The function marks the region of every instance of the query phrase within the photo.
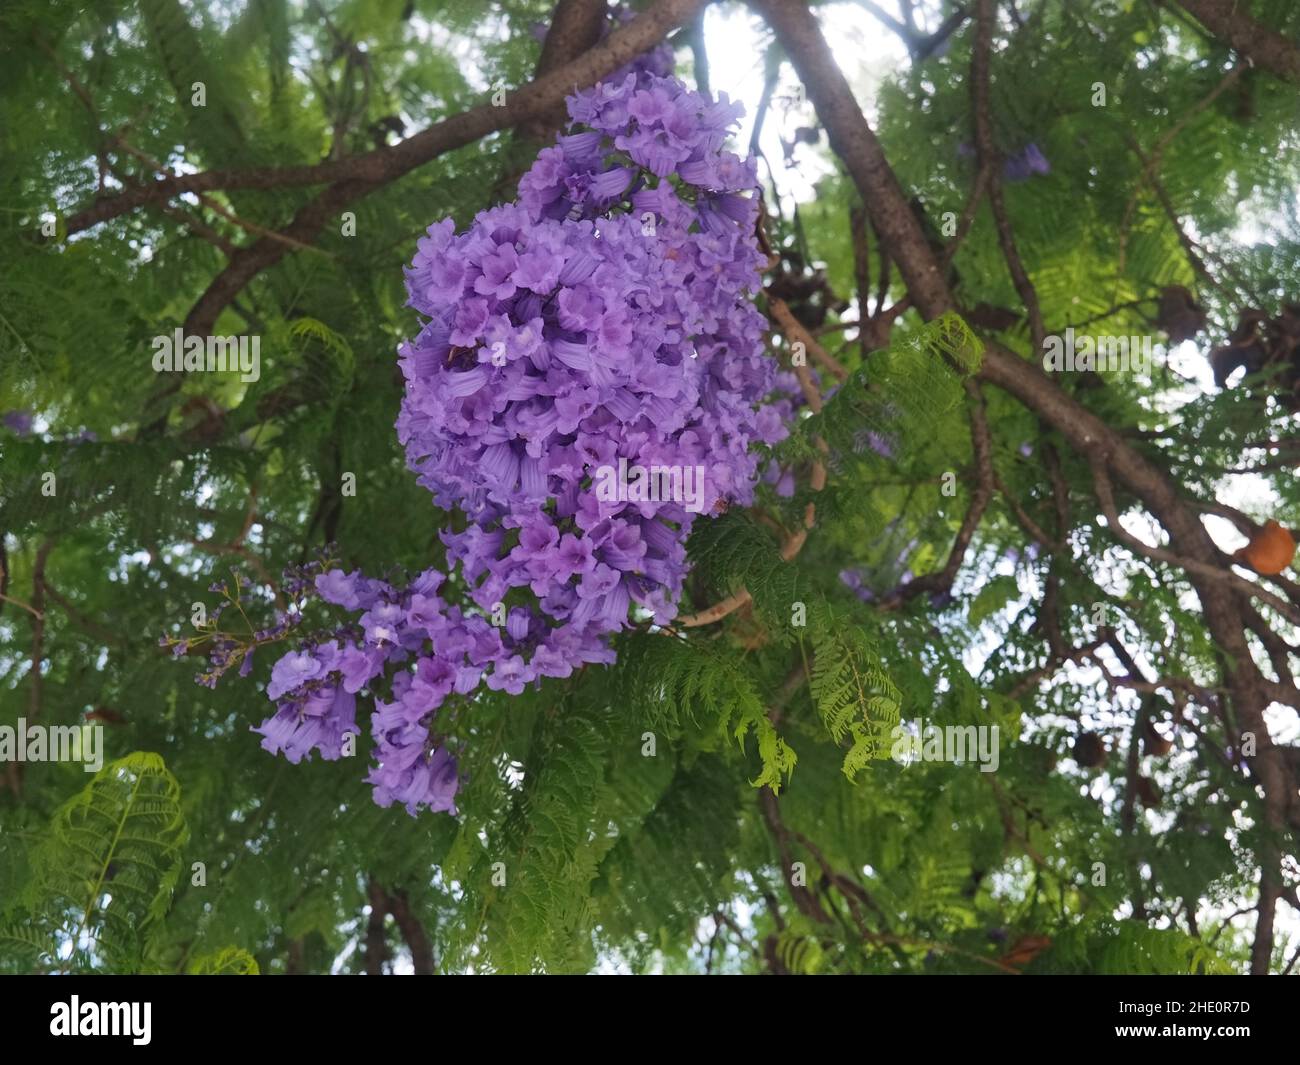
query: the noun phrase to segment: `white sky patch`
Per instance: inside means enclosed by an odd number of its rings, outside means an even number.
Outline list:
[[[744,103],[746,109],[735,141],[747,153],[765,80],[767,43],[771,36],[759,18],[743,5],[712,5],[704,16],[710,87]],[[812,105],[793,106],[799,83],[792,64],[785,62],[765,119],[759,147],[772,171],[770,175],[760,160],[759,177],[772,179],[787,204],[813,200],[817,181],[836,172],[827,152],[824,133],[819,146],[797,145],[792,152],[792,162],[787,166],[782,140],[790,143],[797,128],[817,125]],[[841,70],[845,73],[869,119],[875,119],[875,94],[880,82],[906,61],[907,51],[896,35],[882,27],[867,11],[853,4],[837,3],[817,8],[819,20]]]

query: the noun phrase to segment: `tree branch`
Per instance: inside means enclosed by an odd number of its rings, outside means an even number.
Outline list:
[[[1093,461],[1094,487],[1108,525],[1113,535],[1127,546],[1150,559],[1170,563],[1192,573],[1214,580],[1233,584],[1238,592],[1264,600],[1293,622],[1300,624],[1300,610],[1273,593],[1257,584],[1246,580],[1231,571],[1158,547],[1150,547],[1123,527],[1121,523],[1110,480],[1103,463]]]
[[[1026,405],[1082,454],[1101,457],[1165,527],[1176,555],[1200,563],[1203,568],[1189,571],[1210,635],[1232,666],[1226,670],[1235,714],[1244,731],[1254,732],[1259,743],[1250,764],[1264,791],[1263,821],[1271,839],[1281,839],[1296,782],[1280,750],[1273,742],[1263,714],[1271,699],[1245,639],[1238,592],[1231,582],[1207,577],[1207,571],[1217,574],[1218,549],[1172,480],[1103,421],[1056,385],[1036,362],[1025,360],[992,342],[986,348],[979,375]],[[800,74],[835,151],[843,161],[901,273],[916,306],[927,319],[955,309],[952,293],[873,131],[867,123],[809,8],[798,0],[750,0],[768,21]],[[1275,844],[1267,843],[1261,854],[1260,914],[1252,951],[1252,972],[1269,972],[1280,859]]]
[[[385,933],[385,920],[388,909],[388,899],[382,888],[376,881],[370,880],[367,887],[370,909],[367,924],[364,955],[365,971],[367,975],[382,976],[384,963],[390,958]]]
[[[535,80],[529,85],[508,95],[504,106],[484,104],[444,120],[397,145],[345,161],[348,176],[331,184],[303,207],[279,234],[281,239],[262,238],[235,256],[193,306],[183,326],[188,334],[207,335],[221,311],[257,275],[287,255],[284,239],[309,244],[327,223],[336,220],[344,207],[446,152],[478,140],[489,133],[539,119],[577,87],[586,87],[653,46],[694,14],[705,0],[661,0],[653,7],[573,61]]]
[[[436,969],[432,945],[423,925],[410,907],[409,900],[405,891],[396,890],[389,897],[390,909],[408,947],[411,952],[415,975],[434,975]]]
[[[1017,292],[1028,312],[1033,352],[1036,358],[1043,352],[1045,333],[1043,318],[1036,290],[1025,268],[1015,242],[1002,194],[1001,165],[993,138],[989,89],[989,64],[994,16],[992,0],[977,0],[976,35],[972,59],[972,102],[975,130],[976,149],[980,173],[986,176],[990,204],[1004,257]]]
[[[593,47],[599,41],[607,14],[607,0],[559,0],[552,14],[535,72],[539,78],[573,61]],[[562,99],[535,117],[521,124],[520,133],[534,141],[545,141],[565,124],[567,113]]]
[[[1300,84],[1300,47],[1256,20],[1243,10],[1242,0],[1177,0],[1178,4],[1197,19],[1220,40],[1259,66],[1287,80]]]
[[[893,610],[919,595],[927,592],[941,594],[950,592],[965,555],[993,494],[995,481],[992,463],[991,438],[986,416],[984,402],[977,385],[968,380],[964,384],[971,399],[970,430],[977,482],[969,507],[956,536],[943,570],[921,576],[898,588],[880,604],[880,610]]]

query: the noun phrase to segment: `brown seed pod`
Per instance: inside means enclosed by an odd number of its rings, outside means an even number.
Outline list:
[[[1076,739],[1073,745],[1072,754],[1075,760],[1081,767],[1090,768],[1098,768],[1106,762],[1107,756],[1107,750],[1104,740],[1095,733],[1083,732]]]
[[[1143,748],[1148,754],[1160,757],[1167,755],[1173,749],[1173,740],[1165,737],[1155,728],[1154,722],[1149,719],[1145,723],[1142,736]]]
[[[1296,551],[1296,541],[1292,533],[1271,518],[1252,538],[1247,546],[1234,553],[1233,558],[1249,566],[1258,573],[1264,575],[1279,575],[1289,567]]]
[[[1168,333],[1171,344],[1177,344],[1193,338],[1206,327],[1206,314],[1196,302],[1191,292],[1186,287],[1174,285],[1161,290],[1156,324]]]
[[[1024,966],[1032,962],[1034,958],[1052,945],[1051,937],[1029,934],[1018,938],[1010,950],[999,959],[1000,964],[1008,966]]]

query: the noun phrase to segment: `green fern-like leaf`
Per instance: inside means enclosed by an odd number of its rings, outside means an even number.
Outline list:
[[[203,955],[192,960],[187,967],[187,972],[192,975],[259,975],[260,969],[255,959],[246,951],[240,948],[228,947],[221,950]]]
[[[790,928],[779,933],[775,945],[775,953],[783,965],[791,974],[802,975],[816,975],[824,959],[824,952],[816,937],[803,934]]]
[[[687,722],[728,732],[741,745],[752,731],[757,736],[762,768],[754,786],[767,785],[778,791],[793,769],[797,755],[778,734],[768,717],[768,709],[752,677],[733,656],[716,651],[702,643],[649,633],[627,641],[620,652],[624,663],[619,672],[618,705],[635,709],[649,726],[676,730]]]
[[[94,968],[100,963],[119,969],[138,969],[150,931],[165,915],[181,869],[181,848],[189,837],[180,804],[180,787],[157,754],[138,752],[104,766],[86,787],[56,812],[46,837],[37,848],[25,897],[34,928],[40,928],[46,937],[40,952],[50,959],[61,959],[61,969]]]
[[[816,707],[833,741],[838,744],[851,739],[851,746],[844,759],[842,770],[851,782],[870,761],[889,755],[888,732],[899,722],[901,694],[884,671],[866,634],[860,629],[841,623],[826,609],[821,608],[821,622],[812,631],[814,654],[811,681],[811,690]]]
[[[1082,922],[1058,936],[1053,947],[1034,968],[1044,971],[1128,975],[1231,975],[1234,968],[1203,942],[1175,929],[1155,929],[1133,922],[1116,922],[1108,920]]]

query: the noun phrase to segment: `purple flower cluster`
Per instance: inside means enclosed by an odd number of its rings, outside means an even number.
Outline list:
[[[762,409],[762,416],[780,426],[792,425],[806,401],[796,373],[786,370],[780,370],[774,374],[773,393],[769,401]],[[776,495],[782,498],[792,498],[796,489],[795,466],[775,459],[768,462],[761,475],[762,483],[772,486]]]
[[[277,701],[277,712],[258,728],[265,749],[296,762],[315,749],[327,760],[340,758],[348,734],[358,734],[355,695],[394,665],[391,703],[377,699],[372,720],[376,763],[367,778],[379,806],[402,802],[412,815],[422,807],[454,813],[458,779],[455,758],[430,735],[428,717],[452,690],[468,692],[478,685],[484,665],[502,652],[499,634],[481,617],[465,617],[437,596],[444,575],[428,569],[401,591],[384,581],[332,568],[315,577],[315,592],[325,601],[361,614],[356,629],[338,638],[310,642],[280,658],[273,668],[267,696]],[[430,639],[440,650],[437,656],[420,656]],[[458,651],[466,658],[460,667],[449,665]]]
[[[755,167],[722,147],[740,107],[705,98],[667,76],[672,52],[645,56],[610,79],[568,98],[571,126],[520,180],[518,201],[480,212],[464,234],[448,218],[429,227],[406,274],[410,304],[428,320],[416,338],[398,349],[406,388],[396,427],[410,467],[441,508],[465,514],[465,528],[441,533],[454,578],[429,569],[404,587],[331,568],[315,575],[314,594],[359,616],[356,626],[304,644],[275,663],[268,692],[278,709],[259,729],[265,748],[296,762],[313,750],[336,759],[356,732],[356,693],[391,673],[391,696],[377,699],[372,721],[376,763],[368,778],[379,804],[455,811],[456,761],[432,730],[434,714],[449,696],[485,688],[518,694],[528,683],[615,659],[609,640],[636,611],[662,625],[673,619],[687,569],[685,540],[697,513],[752,500],[760,460],[752,445],[784,439],[789,404],[766,404],[776,385],[774,364],[763,352],[764,319],[751,304],[765,260],[756,243]],[[628,467],[690,470],[701,478],[702,507],[673,498],[611,500],[595,491],[596,470]],[[458,603],[441,598],[452,587]]]
[[[281,591],[290,601],[289,607],[279,612],[274,625],[243,635],[221,629],[221,619],[228,607],[232,606],[247,619],[243,604],[246,598],[252,603],[252,588],[237,570],[232,571],[232,583],[214,582],[208,590],[221,596],[221,600],[202,623],[196,625],[197,636],[185,639],[163,635],[158,642],[161,647],[170,649],[173,657],[181,658],[204,646],[208,655],[208,668],[194,677],[197,684],[214,689],[225,674],[237,665],[239,677],[247,677],[251,671],[254,653],[258,647],[282,641],[299,631],[304,619],[298,601],[314,588],[315,576],[329,567],[328,550],[326,556],[302,566],[286,568]]]
[[[865,583],[864,571],[860,568],[846,568],[839,573],[839,580],[855,594],[863,603],[870,603],[876,601],[876,595],[872,588]]]
[[[0,426],[22,439],[34,436],[36,414],[31,409],[16,409],[0,414]],[[78,444],[98,441],[97,433],[83,428],[75,434],[66,434],[52,439],[73,444]]]
[[[441,507],[460,509],[474,521],[464,533],[444,533],[450,560],[460,563],[473,600],[486,611],[514,588],[529,588],[541,611],[527,615],[533,639],[565,656],[603,646],[605,636],[626,624],[630,604],[640,605],[662,623],[672,618],[686,568],[684,541],[695,516],[678,501],[608,502],[592,491],[593,470],[617,465],[704,470],[704,508],[751,501],[758,460],[750,445],[776,442],[787,433],[779,413],[761,406],[774,386],[774,366],[762,351],[763,318],[749,302],[764,262],[755,238],[754,168],[721,147],[739,109],[690,92],[678,81],[643,72],[600,84],[569,99],[573,128],[540,156],[520,183],[520,202],[482,212],[463,236],[446,220],[431,227],[407,276],[412,305],[430,318],[422,333],[400,352],[408,389],[396,427],[411,467]],[[521,666],[525,682],[543,674],[529,657]]]
[[[19,437],[26,437],[32,434],[34,423],[34,413],[23,408],[6,412],[0,416],[0,424]]]
[[[1030,142],[1017,152],[1004,158],[1002,170],[1004,180],[1015,182],[1024,181],[1036,175],[1048,175],[1051,171],[1051,164],[1035,142]],[[965,141],[958,145],[957,151],[960,158],[972,158],[976,155],[974,147]]]
[[[1031,142],[1018,153],[1007,158],[1004,162],[1003,171],[1005,179],[1011,181],[1024,181],[1035,175],[1048,175],[1051,171],[1051,165],[1036,144]]]

